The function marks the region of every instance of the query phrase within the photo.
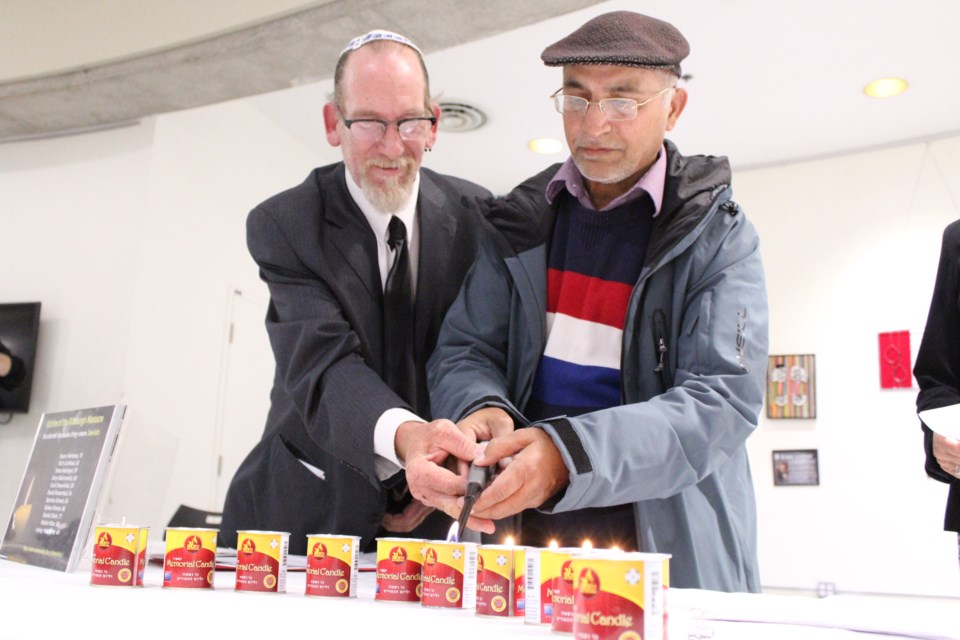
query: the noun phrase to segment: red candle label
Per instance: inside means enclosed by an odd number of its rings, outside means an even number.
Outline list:
[[[473,543],[434,542],[425,547],[422,571],[422,604],[426,606],[453,608],[474,608],[476,600],[477,558],[477,545]]]
[[[575,640],[620,640],[624,638],[642,638],[646,640],[665,640],[667,615],[665,602],[669,576],[669,556],[663,554],[617,553],[575,558],[572,567],[574,578],[574,606],[572,614],[572,629]]]
[[[349,536],[332,536],[308,535],[307,548],[306,583],[305,594],[311,596],[340,597],[356,597],[359,537]]]
[[[379,538],[377,548],[376,600],[389,601],[418,602],[421,597],[422,557],[424,544],[423,540],[396,538]]]
[[[168,528],[166,534],[166,549],[164,564],[163,586],[179,588],[212,588],[215,574],[217,529],[179,528]]]
[[[238,535],[238,543],[235,590],[240,591],[269,592],[285,592],[289,534],[282,532],[240,531]]]

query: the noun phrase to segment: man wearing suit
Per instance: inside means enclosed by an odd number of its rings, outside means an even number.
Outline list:
[[[380,30],[355,39],[342,53],[336,69],[334,95],[323,111],[328,143],[342,148],[343,162],[314,170],[303,183],[258,205],[248,217],[248,246],[271,293],[266,325],[277,365],[265,434],[238,469],[226,496],[220,544],[235,545],[238,528],[290,531],[290,553],[305,553],[306,533],[341,533],[361,536],[364,548],[383,535],[443,538],[452,523],[448,516],[411,498],[402,471],[428,473],[444,459],[443,442],[456,440],[454,423],[444,420],[430,422],[425,369],[444,316],[474,258],[484,223],[476,205],[491,194],[477,185],[419,168],[422,156],[435,143],[439,108],[430,101],[428,76],[419,49],[404,37]],[[394,300],[411,299],[412,310],[395,306]],[[401,282],[401,294],[394,294],[391,282]],[[407,269],[407,279],[393,273]]]
[[[960,303],[960,270],[957,265],[960,257],[960,219],[947,226],[943,232],[939,263],[927,320],[913,371],[919,387],[916,403],[918,412],[960,404]],[[921,421],[926,456],[925,469],[928,476],[949,486],[944,523],[944,531],[960,532],[960,441],[936,433]]]

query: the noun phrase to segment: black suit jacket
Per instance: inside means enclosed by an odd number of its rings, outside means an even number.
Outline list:
[[[917,399],[917,411],[949,406],[960,402],[960,219],[947,226],[943,234],[938,270],[927,321],[913,371],[920,389]],[[933,432],[921,422],[924,435],[924,444],[926,455],[925,470],[930,477],[950,485],[944,523],[945,530],[960,532],[960,480],[942,469],[932,453]]]
[[[362,536],[365,547],[379,534],[389,488],[379,481],[374,470],[373,437],[375,422],[386,409],[406,406],[427,420],[430,416],[424,369],[444,316],[476,254],[480,236],[488,228],[477,207],[491,194],[475,184],[421,169],[418,209],[420,241],[414,335],[418,395],[413,407],[406,403],[383,382],[382,292],[374,233],[347,190],[343,163],[315,169],[301,185],[270,198],[250,212],[247,223],[248,247],[271,294],[266,324],[277,367],[264,436],[239,467],[227,493],[221,530],[221,545],[235,545],[238,528],[290,531],[290,553],[304,553],[307,533],[336,533]],[[445,535],[451,520],[437,511],[410,535],[437,539]],[[306,468],[301,459],[319,470],[319,476]]]

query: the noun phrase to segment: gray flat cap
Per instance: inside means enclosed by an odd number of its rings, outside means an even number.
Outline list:
[[[582,65],[607,65],[672,69],[679,77],[681,61],[689,54],[689,44],[682,34],[671,24],[645,15],[627,11],[615,11],[597,16],[566,37],[544,49],[540,57],[547,66]]]

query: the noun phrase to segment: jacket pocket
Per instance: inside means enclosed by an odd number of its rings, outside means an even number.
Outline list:
[[[684,319],[681,329],[685,341],[694,346],[694,354],[693,363],[696,367],[696,373],[700,373],[708,369],[710,365],[710,335],[712,304],[712,291],[706,291],[699,300],[697,312],[688,314]]]

